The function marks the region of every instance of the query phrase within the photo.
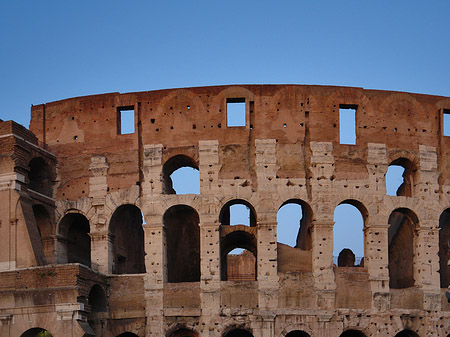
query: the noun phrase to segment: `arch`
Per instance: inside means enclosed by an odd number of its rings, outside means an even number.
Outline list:
[[[254,207],[248,202],[242,199],[234,199],[227,202],[221,209],[219,216],[219,221],[221,225],[234,225],[240,223],[233,223],[231,207],[237,205],[242,205],[248,208],[248,223],[250,227],[255,227],[257,223],[256,213]]]
[[[168,194],[178,194],[173,185],[173,181],[171,177],[174,172],[180,169],[185,168],[190,168],[194,169],[198,171],[199,170],[197,162],[192,158],[188,156],[180,154],[172,157],[165,162],[163,166],[163,193]],[[198,173],[198,178],[196,174],[196,179],[198,179],[198,187],[200,183],[200,178]],[[185,192],[181,194],[186,194]],[[198,193],[193,194],[199,194]]]
[[[122,333],[116,336],[117,337],[139,337],[139,336],[131,332],[125,332],[123,333]]]
[[[342,337],[366,337],[365,334],[358,330],[350,329],[345,331],[339,336]]]
[[[299,199],[289,199],[282,204],[278,210],[277,215],[277,238],[279,239],[285,233],[289,235],[295,241],[293,245],[291,240],[289,243],[285,240],[279,240],[279,242],[304,250],[310,250],[312,247],[311,231],[312,213],[311,207],[305,202]],[[283,224],[288,224],[291,228],[282,229]],[[283,215],[283,209],[286,210]]]
[[[252,333],[249,331],[245,329],[239,328],[235,329],[233,329],[227,332],[222,336],[224,337],[253,337]]]
[[[388,169],[386,173],[386,190],[388,195],[404,196],[411,197],[413,196],[414,188],[414,183],[416,179],[416,175],[417,169],[415,164],[410,160],[401,156],[400,158],[393,160],[389,165]]]
[[[89,235],[90,229],[89,220],[83,215],[79,213],[67,213],[61,220],[58,227],[59,234],[63,239],[61,242],[60,256],[58,260],[63,263],[80,263],[90,267],[91,265],[91,240]]]
[[[166,232],[166,247],[167,267],[168,283],[187,282],[195,282],[200,281],[200,239],[199,216],[196,210],[189,206],[185,205],[176,205],[169,208],[163,215],[163,222]]]
[[[97,284],[91,288],[91,289],[89,293],[88,300],[88,304],[89,304],[91,308],[91,312],[106,312],[107,310],[107,300],[105,292],[101,286]]]
[[[310,335],[304,331],[300,330],[294,330],[285,335],[285,337],[310,337]]]
[[[40,157],[35,157],[31,159],[28,165],[29,169],[28,174],[28,189],[38,192],[47,196],[52,196],[52,173],[50,168],[44,159]]]
[[[440,270],[439,268],[440,276],[440,288],[447,288],[450,284],[450,268],[449,264],[450,258],[450,208],[448,208],[442,212],[439,219],[439,256]]]
[[[361,266],[363,265],[364,247],[364,229],[368,213],[366,207],[359,201],[352,199],[346,199],[340,203],[335,209],[334,216],[335,223],[333,229],[334,250],[333,255],[338,257],[337,263],[338,267],[346,267]],[[358,258],[356,259],[355,253],[357,254]]]
[[[177,330],[171,334],[170,335],[169,337],[198,337],[198,334],[197,334],[191,330],[187,329],[181,329]]]
[[[410,287],[414,285],[414,267],[415,245],[415,231],[418,225],[418,218],[410,209],[404,208],[397,208],[390,214],[388,222],[389,224],[388,235],[389,275],[390,280],[389,283],[390,288],[399,289]]]
[[[32,328],[24,332],[20,337],[53,337],[53,335],[47,330],[42,328],[36,327],[37,328]]]
[[[221,252],[221,280],[225,281],[228,280],[256,280],[257,276],[257,265],[256,261],[257,255],[257,243],[256,236],[249,231],[241,230],[237,230],[229,233],[221,238],[220,246]],[[236,247],[245,250],[239,254],[230,254]]]
[[[112,236],[113,274],[126,274],[145,273],[144,253],[144,231],[142,226],[143,222],[143,217],[140,209],[136,205],[126,204],[118,207],[112,215],[109,225],[109,231]]]
[[[416,333],[410,330],[405,330],[401,331],[394,336],[395,337],[418,337],[420,336]]]

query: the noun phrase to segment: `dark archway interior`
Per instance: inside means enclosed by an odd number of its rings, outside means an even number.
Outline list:
[[[441,215],[439,221],[439,229],[440,227],[439,236],[439,245],[440,279],[440,288],[447,288],[450,284],[450,266],[448,266],[448,262],[450,259],[450,252],[449,254],[450,246],[450,209],[446,209]]]
[[[32,159],[29,163],[29,171],[28,175],[29,181],[28,188],[39,193],[43,194],[47,196],[52,196],[52,181],[51,177],[52,175],[49,167],[45,161],[41,157],[37,157]]]
[[[303,331],[297,330],[293,331],[292,331],[288,333],[285,337],[309,337],[311,336],[307,333]]]
[[[133,333],[129,332],[123,332],[125,333],[120,333],[122,334],[115,336],[118,337],[139,337],[139,336]]]
[[[91,308],[91,312],[106,312],[107,310],[107,301],[105,293],[101,286],[97,285],[94,285],[91,289],[88,299],[88,304],[89,304]]]
[[[89,222],[85,216],[78,213],[69,213],[64,216],[60,223],[60,234],[67,239],[67,263],[80,263],[90,267],[91,265],[91,240],[89,235],[90,229]]]
[[[348,331],[344,331],[340,336],[341,337],[365,337],[365,334],[357,330],[346,330]]]
[[[20,337],[53,337],[53,335],[48,331],[44,329],[40,328],[32,328],[23,333]]]
[[[198,335],[192,331],[187,329],[180,329],[182,330],[178,330],[171,334],[170,337],[198,337]]]
[[[390,281],[389,286],[393,289],[400,289],[414,286],[414,276],[413,272],[415,231],[418,221],[416,216],[408,209],[399,208],[392,212],[389,218],[388,240],[389,244],[388,250],[389,254],[389,273]]]
[[[183,282],[195,282],[200,281],[200,237],[199,218],[198,214],[192,207],[184,205],[178,205],[172,207],[167,210],[163,217],[163,222],[166,230],[167,250],[167,260],[168,282],[172,283]]]
[[[145,261],[144,242],[143,219],[142,214],[139,208],[133,205],[121,205],[114,213],[110,221],[110,232],[113,236],[113,274],[126,274],[145,273]]]
[[[249,331],[242,329],[236,329],[232,330],[227,333],[222,337],[253,337],[253,336]]]
[[[420,337],[416,333],[410,330],[404,330],[400,332],[395,335],[395,337]]]

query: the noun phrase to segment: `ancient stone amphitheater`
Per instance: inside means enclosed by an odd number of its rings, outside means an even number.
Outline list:
[[[35,336],[270,337],[446,337],[450,335],[450,306],[445,295],[450,279],[448,240],[450,233],[450,138],[444,126],[450,113],[450,98],[425,95],[342,87],[287,85],[234,85],[163,90],[122,94],[114,93],[66,99],[31,107],[30,130],[10,121],[0,121],[0,336]],[[355,265],[352,251],[342,252],[338,264],[333,258],[333,215],[337,205],[350,204],[357,208],[363,217],[364,259]],[[295,230],[297,244],[292,247],[277,242],[277,212],[284,204],[301,205],[301,221]],[[170,175],[183,166],[199,170],[200,194],[176,194]],[[395,196],[387,195],[385,177],[390,164],[404,167],[403,181]],[[340,110],[353,110],[355,141],[342,141]],[[243,205],[249,209],[249,224],[234,224],[230,215],[234,205]],[[125,131],[124,116],[131,114],[131,131]],[[231,121],[231,110],[240,118],[238,122]],[[240,255],[231,254],[237,247],[244,250]],[[355,236],[351,226],[347,237]]]

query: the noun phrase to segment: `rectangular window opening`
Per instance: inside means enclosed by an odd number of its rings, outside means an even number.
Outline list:
[[[443,109],[443,135],[446,136],[450,136],[450,109]]]
[[[246,126],[246,109],[245,98],[227,98],[227,127],[237,127]]]
[[[131,134],[135,132],[135,115],[134,106],[128,106],[126,107],[121,107],[117,108],[117,133],[120,134]]]
[[[339,107],[339,126],[340,144],[356,145],[356,115],[357,105],[353,105],[341,104]]]

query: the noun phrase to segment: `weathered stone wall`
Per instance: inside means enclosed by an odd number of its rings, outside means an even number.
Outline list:
[[[9,242],[0,248],[0,282],[6,282],[12,270],[25,277],[26,268],[55,263],[65,266],[77,252],[73,234],[80,245],[90,245],[90,274],[74,289],[75,295],[64,300],[70,307],[73,336],[91,335],[116,336],[129,330],[139,336],[176,336],[189,333],[203,337],[240,336],[232,329],[243,329],[255,337],[282,337],[299,330],[311,336],[336,337],[351,329],[369,336],[447,336],[450,332],[450,308],[443,293],[449,273],[442,261],[449,258],[444,245],[450,224],[445,212],[450,206],[450,137],[443,135],[443,112],[450,107],[450,98],[355,88],[287,85],[248,85],[192,88],[122,94],[116,93],[67,99],[32,107],[30,132],[10,122],[0,122],[0,180],[1,234]],[[333,264],[333,213],[341,202],[356,206],[364,218],[364,266],[340,267]],[[58,319],[54,309],[41,314],[36,304],[5,300],[0,312],[1,330],[16,335],[38,326],[58,335],[52,328]],[[289,200],[301,205],[304,213],[296,248],[277,243],[277,210]],[[183,165],[200,171],[200,194],[175,195],[169,175]],[[356,108],[356,145],[339,144],[339,108]],[[387,196],[385,177],[389,164],[399,164],[405,167],[405,182],[397,196]],[[245,101],[245,126],[227,127],[227,101]],[[250,226],[229,224],[229,207],[236,203],[245,204],[251,211]],[[105,292],[106,310],[96,312],[85,286],[101,285]],[[134,108],[134,133],[120,134],[120,110]],[[255,280],[234,281],[226,275],[249,274],[251,256],[255,256]],[[33,291],[59,294],[61,290],[52,284],[38,284]],[[227,254],[234,248],[246,248],[246,255],[227,261]],[[32,313],[37,320],[25,323],[25,315]],[[50,188],[36,191],[27,187],[46,185]],[[146,223],[139,222],[137,209],[142,212]],[[5,294],[21,292],[15,287],[7,289]],[[43,159],[34,166],[29,164],[36,157]],[[90,224],[86,230],[76,220]]]

